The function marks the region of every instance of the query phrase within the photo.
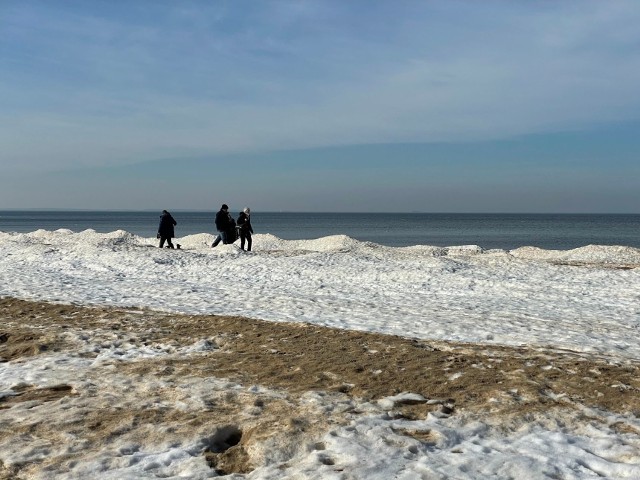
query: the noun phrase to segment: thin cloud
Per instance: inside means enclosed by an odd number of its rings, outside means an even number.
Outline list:
[[[634,2],[352,2],[319,1],[315,2],[233,2],[137,3],[131,6],[84,3],[56,9],[48,4],[13,5],[6,16],[8,28],[0,33],[0,60],[8,67],[0,91],[9,106],[0,116],[4,161],[18,160],[32,166],[131,162],[154,157],[162,149],[219,153],[374,143],[496,140],[526,134],[588,128],[601,123],[638,119],[640,103],[635,93],[640,76],[640,60],[635,53],[640,42],[640,7]]]

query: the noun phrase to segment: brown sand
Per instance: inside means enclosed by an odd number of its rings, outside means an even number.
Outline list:
[[[281,401],[252,400],[261,411],[260,419],[239,424],[234,419],[240,411],[235,397],[215,401],[203,412],[184,412],[177,409],[113,411],[105,403],[73,425],[29,424],[0,431],[0,440],[26,432],[50,439],[62,430],[84,431],[88,442],[98,448],[111,436],[122,434],[124,424],[126,435],[148,435],[143,426],[172,425],[177,436],[182,429],[196,430],[215,420],[218,434],[205,455],[211,466],[221,472],[249,472],[256,461],[249,458],[245,447],[280,432],[295,442],[296,435],[316,431],[319,435],[340,418],[310,418],[290,401],[309,391],[323,391],[371,401],[404,392],[418,393],[437,402],[398,405],[396,414],[409,418],[422,418],[435,409],[452,416],[461,411],[494,416],[523,416],[544,410],[591,407],[640,416],[640,373],[637,361],[592,356],[575,352],[529,347],[513,347],[420,340],[370,333],[332,329],[307,324],[275,323],[238,317],[177,315],[141,310],[51,304],[0,298],[0,363],[62,351],[77,351],[64,332],[79,331],[92,335],[125,333],[140,345],[166,344],[184,347],[209,338],[217,348],[198,356],[174,356],[117,363],[118,372],[133,377],[219,377],[245,385],[261,385],[284,391],[288,396]],[[16,395],[0,399],[0,414],[21,402],[52,403],[67,396],[89,395],[64,384],[45,389],[23,384],[14,388]],[[25,475],[35,466],[12,465],[0,456],[0,478]],[[620,431],[635,431],[631,425],[620,424]],[[69,459],[51,458],[58,463]]]

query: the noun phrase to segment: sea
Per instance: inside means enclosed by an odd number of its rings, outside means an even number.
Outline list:
[[[251,219],[255,233],[268,233],[286,240],[312,239],[335,235],[346,235],[357,240],[397,247],[420,245],[443,246],[477,245],[485,249],[512,249],[524,246],[533,246],[545,249],[566,250],[591,245],[618,245],[640,248],[640,214],[568,214],[430,213],[340,213],[266,212],[252,211]],[[0,211],[0,231],[26,233],[41,229],[46,230],[68,229],[77,232],[92,229],[101,233],[123,230],[144,237],[155,237],[159,220],[160,211],[25,211]],[[177,222],[176,233],[177,238],[200,233],[215,233],[213,211],[172,211]],[[239,212],[231,212],[235,219]]]

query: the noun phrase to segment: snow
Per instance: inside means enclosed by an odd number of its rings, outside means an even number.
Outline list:
[[[155,238],[142,238],[120,230],[103,235],[94,231],[40,230],[26,234],[0,232],[0,295],[52,302],[143,307],[169,312],[238,315],[272,321],[304,322],[337,328],[371,331],[408,337],[506,345],[539,345],[631,361],[640,360],[640,250],[628,247],[591,245],[568,251],[549,251],[527,246],[510,251],[486,250],[474,245],[445,247],[415,246],[396,249],[336,235],[312,240],[285,241],[267,233],[254,235],[253,252],[243,252],[235,245],[221,245],[212,250],[213,235],[199,234],[176,239],[182,250],[157,249]],[[511,478],[640,478],[640,442],[636,436],[618,432],[610,426],[621,420],[640,429],[638,417],[609,414],[608,421],[577,422],[590,412],[549,413],[505,430],[463,415],[431,415],[425,420],[394,419],[389,413],[398,402],[430,401],[410,391],[372,404],[345,405],[365,412],[348,426],[337,426],[323,437],[321,445],[298,454],[283,472],[273,461],[247,475],[234,474],[231,478],[271,479],[282,478],[440,479]],[[111,448],[77,466],[75,476],[107,478],[208,478],[215,475],[196,455],[205,440],[193,437],[192,442],[149,450],[145,444],[120,445],[117,459]],[[21,382],[42,385],[70,383],[83,372],[98,368],[106,371],[113,358],[130,359],[173,353],[172,347],[150,348],[124,344],[98,345],[85,338],[86,349],[102,348],[97,359],[64,356],[0,364],[0,398],[12,395],[11,387]],[[187,408],[214,392],[233,391],[246,396],[255,395],[255,388],[221,381],[188,384],[188,395],[175,400]],[[309,392],[307,399],[310,411],[339,408],[342,400]],[[35,443],[27,450],[12,451],[13,462],[25,462],[52,453]],[[138,401],[162,386],[143,383],[129,386],[128,402]],[[217,349],[216,343],[204,340],[187,348],[190,353]],[[429,432],[431,442],[421,442],[399,431]],[[34,413],[25,405],[12,408],[13,414],[25,417]],[[114,390],[123,379],[103,377],[106,381]],[[71,415],[68,409],[60,408],[57,415]],[[277,458],[276,447],[264,457]],[[277,398],[278,392],[260,391]]]
[[[242,252],[235,244],[208,248],[213,237],[205,233],[178,239],[182,251],[154,249],[156,240],[138,237],[123,231],[101,234],[88,230],[75,234],[67,230],[39,231],[28,234],[0,233],[2,294],[49,301],[146,307],[175,312],[241,315],[273,321],[300,321],[340,328],[374,331],[411,337],[514,345],[525,344],[550,345],[575,350],[640,358],[640,344],[635,340],[640,316],[639,270],[640,250],[628,247],[588,246],[569,251],[543,251],[529,246],[512,251],[484,250],[476,246],[395,248],[359,242],[342,235],[313,240],[285,241],[270,235],[255,235],[253,253]]]

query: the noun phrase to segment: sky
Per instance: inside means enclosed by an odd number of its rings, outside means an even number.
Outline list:
[[[217,210],[222,202],[233,206],[250,205],[254,211],[497,212],[640,213],[640,96],[636,93],[640,80],[640,3],[636,1],[411,1],[340,0],[278,1],[2,1],[0,12],[0,209],[33,208]]]

